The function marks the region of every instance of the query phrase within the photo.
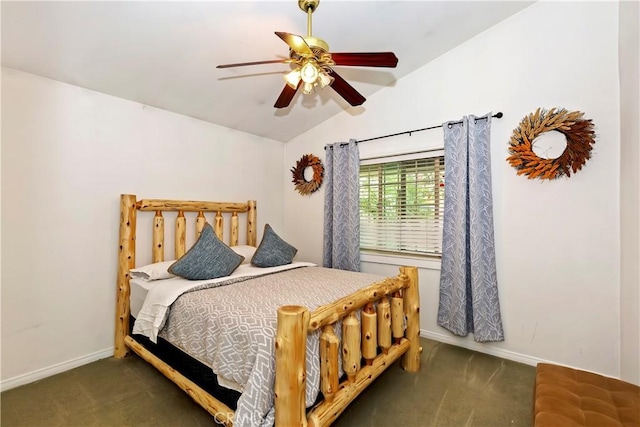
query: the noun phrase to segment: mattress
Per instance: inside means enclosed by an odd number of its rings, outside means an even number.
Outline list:
[[[240,393],[227,387],[222,386],[219,382],[217,377],[213,372],[210,366],[204,364],[173,345],[162,338],[159,338],[157,343],[153,343],[146,336],[133,334],[133,338],[140,344],[167,364],[210,394],[233,410],[236,410],[238,400]],[[135,319],[132,315],[129,322],[131,326],[135,323]]]

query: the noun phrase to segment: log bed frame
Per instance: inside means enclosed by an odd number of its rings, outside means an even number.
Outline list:
[[[282,306],[277,313],[277,333],[275,342],[276,374],[274,391],[275,397],[275,425],[279,427],[299,425],[329,426],[363,390],[388,367],[402,356],[401,367],[414,373],[420,369],[419,310],[417,267],[400,267],[400,274],[369,286],[353,294],[321,307],[310,313],[304,306]],[[257,246],[256,202],[231,203],[145,199],[137,200],[135,195],[125,195],[120,198],[120,224],[117,284],[117,306],[114,356],[121,359],[132,351],[152,365],[189,395],[218,421],[227,425],[233,425],[234,411],[156,356],[130,336],[129,270],[135,268],[136,226],[138,212],[154,212],[152,254],[153,263],[164,261],[164,212],[177,212],[175,223],[175,260],[186,252],[186,212],[197,212],[196,231],[198,236],[206,221],[205,213],[215,213],[213,228],[223,242],[224,217],[230,217],[230,237],[226,243],[230,246],[239,245],[238,214],[246,214],[246,245]],[[318,329],[322,330],[320,341],[321,375],[321,391],[325,399],[307,411],[305,406],[306,368],[305,364],[307,335]],[[346,379],[339,383],[338,351],[341,351]],[[343,339],[341,344],[333,329],[333,324],[342,320]],[[361,321],[354,314],[361,309]]]

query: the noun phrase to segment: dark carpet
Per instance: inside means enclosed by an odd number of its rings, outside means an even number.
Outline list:
[[[535,372],[535,367],[506,360],[454,346],[423,339],[422,367],[419,373],[406,373],[396,364],[383,373],[340,417],[333,426],[341,427],[368,426],[484,426],[489,427],[530,426]],[[105,359],[23,386],[3,392],[0,396],[1,412],[0,422],[3,427],[104,426],[214,426],[213,418],[175,385],[137,356],[130,356],[122,360]]]

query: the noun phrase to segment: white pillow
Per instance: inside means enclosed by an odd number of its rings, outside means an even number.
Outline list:
[[[257,248],[253,246],[247,245],[239,245],[237,246],[232,246],[231,249],[232,249],[239,255],[244,257],[242,264],[246,264],[250,263],[253,256]]]
[[[171,278],[175,276],[168,272],[168,268],[176,261],[171,259],[171,261],[167,261],[156,263],[151,264],[130,270],[130,274],[131,278],[138,278],[147,281],[159,280]]]

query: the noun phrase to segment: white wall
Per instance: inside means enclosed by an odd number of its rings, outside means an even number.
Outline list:
[[[66,84],[2,68],[2,388],[6,389],[111,354],[113,345],[119,213],[119,194],[133,193],[140,197],[232,201],[257,200],[260,231],[267,220],[278,230],[283,226],[282,196],[283,144]],[[139,265],[150,260],[150,245],[137,260]],[[139,232],[149,235],[151,222],[147,228],[139,223]]]
[[[621,379],[640,385],[640,201],[640,114],[639,100],[640,96],[639,78],[640,74],[640,36],[639,32],[640,22],[640,4],[636,1],[620,2],[620,44],[619,48],[621,99],[621,160],[620,169],[621,191],[621,332]]]
[[[427,268],[420,269],[422,331],[426,336],[529,363],[546,360],[616,376],[620,374],[620,238],[619,161],[620,151],[618,63],[618,3],[609,2],[544,2],[535,4],[444,55],[371,98],[360,108],[345,112],[289,142],[285,147],[285,165],[293,165],[304,152],[324,156],[323,144],[354,138],[363,139],[437,124],[466,115],[502,111],[505,117],[492,123],[492,164],[497,267],[506,342],[480,345],[468,338],[457,338],[436,325],[439,271]],[[520,120],[538,107],[560,107],[582,111],[596,124],[597,140],[592,157],[583,170],[568,179],[545,182],[519,177],[506,161],[509,136]],[[309,197],[298,196],[286,175],[284,196],[287,239],[301,241],[300,256],[321,263],[323,189]],[[404,137],[414,150],[426,147],[431,137],[420,133]],[[397,267],[365,263],[363,270],[395,274]],[[400,142],[396,140],[382,140],[394,147]],[[361,151],[369,150],[370,143],[361,143]]]

